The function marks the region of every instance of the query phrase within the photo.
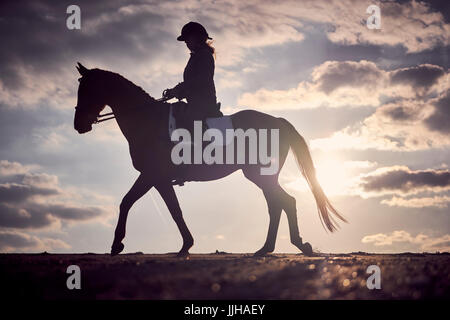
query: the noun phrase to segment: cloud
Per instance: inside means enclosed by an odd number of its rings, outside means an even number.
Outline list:
[[[22,165],[21,163],[17,162],[12,162],[5,160],[0,160],[0,176],[11,176],[15,175],[24,174],[30,171],[31,170],[38,169],[39,167],[40,166],[34,165]]]
[[[311,147],[328,150],[337,149],[350,149],[363,150],[372,149],[398,151],[414,151],[435,148],[447,148],[450,144],[450,137],[447,124],[450,117],[448,111],[449,91],[448,72],[445,76],[441,76],[426,97],[409,97],[408,90],[396,91],[397,96],[393,96],[394,101],[379,105],[374,113],[357,123],[348,126],[332,134],[331,136],[312,140]]]
[[[445,74],[443,67],[427,64],[422,64],[422,65],[395,70],[391,75],[391,82],[393,85],[400,83],[412,85],[411,86],[416,89],[426,89],[437,83],[437,80]]]
[[[159,18],[150,14],[137,13],[131,16],[117,10],[123,5],[123,1],[106,1],[98,2],[82,1],[78,3],[82,13],[82,30],[68,30],[65,26],[67,3],[52,3],[48,1],[38,1],[26,6],[11,1],[1,6],[5,22],[9,27],[0,29],[0,35],[8,48],[0,53],[0,101],[10,107],[21,107],[34,108],[39,104],[49,105],[55,108],[64,108],[73,107],[76,96],[77,73],[74,67],[77,60],[81,60],[89,65],[101,61],[102,66],[111,66],[112,61],[120,69],[127,65],[134,65],[136,60],[142,61],[140,68],[148,63],[148,56],[158,57],[158,52],[163,52],[162,45],[168,41],[167,33],[162,30],[163,26]],[[90,27],[95,20],[101,23]],[[114,19],[108,16],[119,16]]]
[[[303,41],[305,33],[315,30],[325,33],[330,41],[344,45],[365,44],[384,46],[404,46],[408,52],[418,52],[450,44],[447,35],[450,29],[440,12],[435,12],[427,5],[421,2],[409,2],[399,3],[374,1],[382,8],[382,30],[369,30],[365,24],[367,3],[348,0],[337,2],[310,0],[301,2],[288,0],[276,2],[255,0],[242,2],[233,0],[217,2],[188,0],[184,1],[158,1],[150,2],[113,0],[109,1],[78,1],[82,14],[81,30],[68,30],[65,26],[67,2],[35,1],[31,5],[24,6],[17,2],[9,1],[2,4],[3,22],[9,27],[0,29],[0,35],[6,49],[0,53],[0,102],[10,107],[30,108],[42,104],[61,109],[72,107],[74,102],[77,76],[73,67],[75,62],[81,60],[88,65],[125,73],[127,77],[148,88],[161,87],[161,78],[165,78],[168,83],[178,81],[186,61],[186,54],[175,39],[184,23],[191,19],[202,22],[213,37],[222,66],[237,66],[243,62],[251,61],[252,49]],[[237,82],[230,80],[224,73],[223,87],[237,86]],[[251,63],[250,68],[259,67]]]
[[[393,121],[398,122],[404,121],[413,120],[417,119],[418,115],[417,109],[414,104],[410,104],[410,100],[401,104],[395,103],[386,105],[380,108],[382,114],[387,118]]]
[[[364,199],[374,197],[384,197],[379,203],[393,207],[416,208],[432,208],[443,209],[447,208],[450,201],[450,197],[446,194],[439,194],[450,191],[450,172],[445,165],[440,169],[412,170],[406,166],[397,165],[388,167],[381,167],[369,172],[346,178],[346,188],[342,188],[343,193],[347,195],[359,196]],[[391,196],[390,200],[385,196]]]
[[[419,208],[429,207],[446,208],[450,202],[450,197],[448,196],[421,197],[419,198],[410,198],[408,199],[394,196],[392,199],[388,200],[386,199],[381,201],[382,204],[386,204],[392,207],[396,206],[396,207]]]
[[[446,235],[441,237],[430,239],[424,243],[421,248],[425,251],[433,252],[437,251],[444,252],[450,252],[450,235]]]
[[[362,192],[367,196],[369,195],[376,196],[388,194],[393,194],[408,195],[426,191],[431,192],[440,192],[450,190],[450,171],[446,169],[438,170],[434,169],[422,170],[411,170],[405,166],[393,166],[391,167],[387,167],[379,168],[374,171],[367,174],[364,174],[359,177],[360,182],[359,186]]]
[[[94,66],[122,73],[126,70],[125,76],[148,88],[161,85],[161,78],[167,78],[172,82],[179,80],[188,57],[184,44],[175,40],[185,22],[192,20],[200,21],[206,26],[212,36],[217,40],[215,44],[223,66],[233,65],[243,60],[248,49],[281,44],[294,41],[302,41],[303,35],[298,29],[303,25],[299,20],[274,15],[263,5],[251,4],[249,10],[239,10],[243,4],[226,2],[213,4],[208,1],[162,1],[149,3],[116,1],[78,1],[82,15],[81,30],[68,30],[65,26],[67,3],[54,4],[49,1],[35,1],[32,5],[25,6],[11,1],[2,5],[3,20],[9,27],[0,29],[0,36],[7,49],[0,52],[0,102],[10,107],[35,108],[39,103],[56,108],[73,108],[78,75],[73,65],[80,60],[90,67]]]
[[[441,13],[433,12],[426,3],[413,1],[400,3],[394,2],[380,2],[376,1],[371,3],[379,6],[381,10],[381,30],[374,30],[368,29],[365,23],[368,16],[364,14],[369,3],[363,2],[344,2],[339,2],[339,9],[334,12],[329,18],[335,25],[335,29],[329,32],[328,36],[331,41],[340,43],[351,44],[368,43],[378,45],[388,45],[393,46],[400,45],[406,48],[408,53],[423,51],[441,45],[447,45],[450,40],[444,35],[449,33],[450,26],[445,22]]]
[[[413,1],[403,3],[372,1],[371,3],[354,1],[350,0],[335,2],[311,0],[307,1],[280,1],[276,2],[268,1],[255,1],[245,1],[245,6],[250,10],[256,7],[260,8],[258,12],[263,11],[271,12],[273,16],[278,16],[302,21],[305,24],[312,23],[322,25],[330,41],[346,45],[361,44],[367,44],[397,46],[403,46],[409,52],[418,52],[449,43],[449,39],[445,35],[449,33],[450,26],[445,21],[441,13],[433,11],[426,3]],[[370,3],[380,6],[381,12],[381,30],[372,30],[367,28],[366,21],[369,15],[365,12]],[[233,5],[239,8],[238,2],[232,1]]]
[[[416,99],[419,92],[423,95],[431,92],[438,93],[444,85],[445,89],[450,85],[444,79],[447,74],[440,66],[425,64],[389,71],[382,70],[374,62],[362,60],[360,61],[327,61],[314,68],[311,74],[311,81],[302,81],[294,88],[286,90],[270,90],[263,88],[253,92],[246,92],[239,97],[238,104],[247,107],[264,111],[279,110],[293,110],[317,108],[325,106],[334,108],[343,107],[371,106],[376,107],[383,105],[383,101],[395,100],[406,103],[412,99]]]
[[[319,90],[327,94],[329,94],[339,88],[344,87],[372,89],[377,87],[380,82],[384,81],[385,73],[377,67],[375,63],[367,61],[362,61],[358,62],[352,61],[327,61],[315,69],[312,73],[313,82],[317,83]]]
[[[104,206],[86,205],[82,205],[74,201],[73,191],[69,192],[60,187],[58,181],[58,177],[44,173],[38,173],[28,172],[30,166],[21,165],[20,163],[3,160],[0,163],[0,179],[14,180],[14,182],[0,183],[0,227],[15,228],[39,228],[50,227],[56,224],[86,221],[103,217],[107,214]]]
[[[22,203],[19,205],[13,205],[10,203],[0,203],[0,227],[27,229],[35,229],[58,226],[62,223],[77,222],[82,222],[95,219],[105,215],[106,213],[104,208],[100,206],[83,206],[74,204],[58,203],[47,203],[45,204],[29,202],[27,203]]]
[[[373,235],[365,236],[362,240],[363,243],[372,243],[376,246],[382,246],[391,245],[395,242],[400,242],[421,243],[428,237],[422,234],[418,234],[416,237],[412,237],[408,232],[402,230],[400,231],[395,231],[388,235],[381,233]]]
[[[387,78],[386,72],[380,69],[372,62],[363,60],[358,62],[348,61],[341,62],[337,61],[328,61],[314,68],[312,72],[312,81],[303,81],[299,83],[297,87],[286,90],[269,90],[264,88],[260,89],[255,92],[247,92],[241,95],[238,100],[238,105],[264,111],[281,110],[289,110],[310,109],[324,106],[336,108],[346,106],[376,106],[380,104],[379,99],[378,88],[382,87]]]
[[[399,231],[394,231],[390,234],[378,233],[380,234],[369,235],[362,238],[361,242],[367,244],[372,244],[377,247],[381,247],[392,246],[396,247],[400,244],[410,244],[414,246],[415,250],[429,252],[434,252],[438,251],[443,252],[450,252],[450,235],[448,234],[438,237],[434,238],[421,233],[414,237],[410,233],[403,230],[397,230]]]
[[[58,239],[46,238],[40,238],[36,236],[21,232],[17,231],[0,230],[0,252],[32,252],[47,251],[51,251],[55,249],[69,249],[70,245],[63,241]]]
[[[59,193],[59,189],[45,188],[41,188],[33,186],[28,184],[6,183],[7,184],[0,184],[0,202],[20,203],[34,196],[38,195],[47,196],[51,195],[55,195]]]
[[[450,89],[448,89],[445,94],[435,100],[432,104],[434,108],[432,113],[428,117],[424,119],[424,124],[429,130],[438,132],[449,135],[450,131]]]

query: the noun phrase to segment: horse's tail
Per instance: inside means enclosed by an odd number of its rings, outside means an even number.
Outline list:
[[[285,124],[289,131],[289,140],[290,146],[293,151],[301,171],[314,195],[317,205],[322,224],[331,232],[337,230],[338,225],[332,214],[347,223],[347,220],[340,214],[337,211],[330,202],[321,187],[317,179],[314,166],[308,146],[305,140],[298,132],[293,125],[284,119],[280,118]]]

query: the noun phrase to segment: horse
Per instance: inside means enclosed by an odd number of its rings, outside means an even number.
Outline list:
[[[80,135],[91,131],[93,124],[99,122],[100,113],[108,105],[111,109],[119,127],[128,142],[133,166],[140,174],[130,189],[123,198],[119,207],[119,216],[111,249],[111,256],[119,254],[124,248],[123,241],[126,231],[126,223],[129,212],[134,203],[147,193],[151,188],[155,187],[164,201],[182,236],[183,244],[177,256],[186,258],[195,241],[183,218],[183,214],[174,189],[173,182],[179,171],[178,166],[173,164],[170,157],[170,151],[174,144],[170,140],[168,132],[169,103],[158,100],[152,97],[141,88],[117,73],[99,69],[88,69],[79,63],[76,67],[80,75],[77,102],[74,118],[74,128]],[[332,233],[339,227],[335,218],[347,222],[345,218],[335,209],[323,191],[316,177],[315,169],[307,143],[290,122],[283,118],[279,118],[253,110],[243,110],[230,115],[234,128],[246,129],[279,129],[278,169],[274,174],[266,175],[261,174],[262,164],[201,164],[191,165],[192,170],[186,170],[186,178],[191,181],[210,181],[222,178],[238,170],[242,171],[245,177],[261,189],[266,200],[270,219],[266,239],[261,249],[255,252],[254,256],[264,256],[274,251],[281,213],[284,209],[287,216],[291,243],[307,256],[314,255],[311,244],[302,240],[299,231],[297,217],[296,200],[281,187],[278,181],[280,171],[283,166],[290,149],[292,149],[297,163],[315,198],[320,219],[324,228]]]

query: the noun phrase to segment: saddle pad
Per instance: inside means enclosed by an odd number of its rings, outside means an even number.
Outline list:
[[[208,129],[218,129],[222,134],[223,139],[223,143],[218,145],[228,145],[231,141],[226,141],[226,129],[234,129],[230,116],[221,116],[223,117],[211,118],[205,118],[205,122]],[[173,136],[172,135],[173,131],[177,129],[176,124],[176,120],[173,114],[173,109],[172,104],[169,108],[168,129],[169,137]]]
[[[224,116],[220,117],[212,118],[207,118],[205,119],[206,125],[209,129],[217,129],[221,132],[223,139],[222,138],[222,143],[217,145],[227,145],[232,141],[227,141],[226,129],[230,129],[233,130],[233,125],[230,116]]]

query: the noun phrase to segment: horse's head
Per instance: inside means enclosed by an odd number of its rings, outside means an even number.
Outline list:
[[[104,79],[101,78],[101,71],[97,69],[93,70],[88,69],[79,63],[76,67],[81,76],[79,80],[78,97],[74,120],[74,127],[80,134],[88,132],[92,130],[92,124],[96,121],[99,114],[104,108],[106,104],[105,100]]]

